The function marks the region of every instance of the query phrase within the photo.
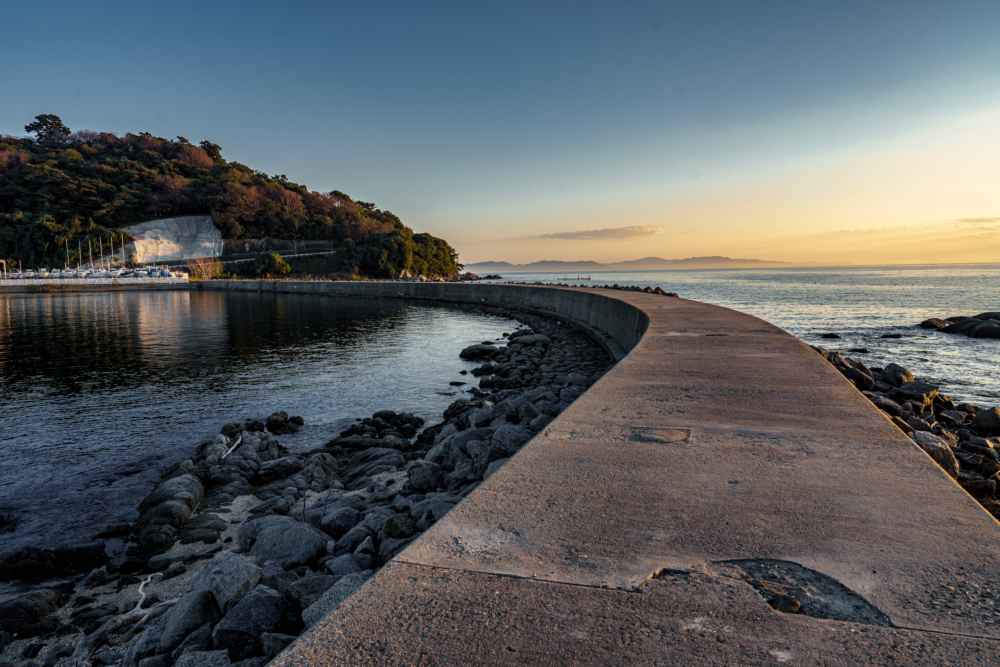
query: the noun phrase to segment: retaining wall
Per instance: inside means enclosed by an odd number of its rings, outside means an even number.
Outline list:
[[[236,281],[213,281],[204,283],[206,289],[233,291],[270,292],[413,299],[417,300],[500,306],[558,318],[574,325],[586,332],[616,361],[622,359],[641,339],[649,324],[649,318],[642,310],[622,301],[607,298],[596,291],[574,291],[538,286],[458,283],[412,283],[365,281],[270,281],[264,280]]]

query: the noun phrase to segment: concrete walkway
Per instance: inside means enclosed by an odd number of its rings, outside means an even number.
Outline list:
[[[528,290],[560,312],[560,302],[599,299],[645,314],[644,336],[618,364],[505,466],[382,570],[338,610],[282,654],[274,664],[469,665],[881,664],[974,665],[1000,662],[997,567],[999,524],[812,349],[778,328],[745,314],[692,301],[638,293],[532,287],[467,285],[464,289]],[[764,596],[777,606],[814,601],[812,591],[837,620],[775,611]],[[805,596],[787,586],[803,585]]]

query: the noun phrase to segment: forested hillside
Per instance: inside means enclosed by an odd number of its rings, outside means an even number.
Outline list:
[[[281,176],[271,176],[242,164],[223,159],[221,147],[206,140],[195,146],[182,136],[170,141],[147,133],[118,135],[86,130],[72,131],[56,116],[45,113],[24,127],[33,137],[0,136],[0,257],[22,262],[25,266],[63,265],[67,240],[73,256],[80,241],[85,249],[88,240],[107,239],[129,225],[148,220],[185,215],[210,214],[225,238],[325,239],[350,251],[343,255],[354,259],[363,275],[386,277],[404,269],[427,275],[452,275],[459,270],[457,253],[443,240],[427,234],[414,234],[396,215],[338,192],[316,193]]]

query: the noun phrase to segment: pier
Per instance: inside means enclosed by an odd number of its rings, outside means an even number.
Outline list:
[[[582,327],[620,362],[501,469],[275,661],[279,664],[846,664],[993,664],[999,656],[995,568],[1000,537],[999,524],[824,360],[800,340],[757,318],[711,305],[645,293],[531,286],[355,282],[219,281],[205,288],[485,303],[549,314]]]

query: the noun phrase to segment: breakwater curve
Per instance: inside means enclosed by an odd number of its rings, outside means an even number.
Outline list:
[[[276,664],[627,664],[741,662],[816,664],[883,664],[888,656],[907,664],[985,664],[1000,655],[993,569],[1000,543],[999,524],[818,354],[800,341],[762,320],[720,307],[644,293],[512,285],[219,281],[206,289],[255,290],[484,303],[557,315],[589,329],[620,361],[503,467],[276,660]]]

